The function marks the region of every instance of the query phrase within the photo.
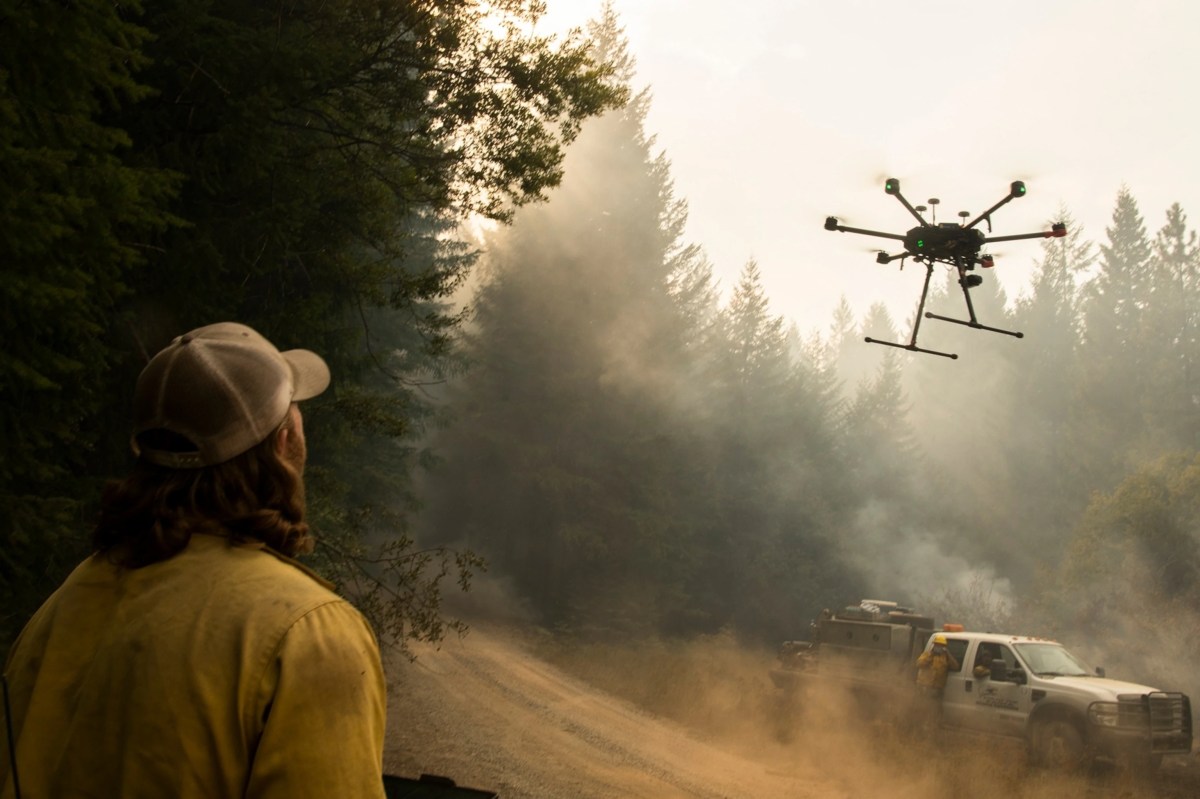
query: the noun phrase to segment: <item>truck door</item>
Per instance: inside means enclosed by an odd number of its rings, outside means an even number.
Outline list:
[[[969,677],[970,673],[968,657],[972,657],[976,643],[965,639],[959,639],[947,635],[947,649],[959,665],[959,669],[949,671],[943,697],[942,720],[943,725],[957,727],[968,726],[973,702],[973,697],[968,691],[964,677]]]
[[[1032,691],[1027,682],[1028,676],[1010,647],[998,643],[982,642],[974,664],[989,667],[986,663],[987,655],[993,660],[1004,662],[1006,679],[1002,680],[993,679],[991,675],[975,676],[973,669],[964,668],[963,672],[969,680],[968,694],[973,696],[967,714],[968,720],[964,726],[984,733],[1021,737],[1024,731],[1024,723],[1032,709]]]

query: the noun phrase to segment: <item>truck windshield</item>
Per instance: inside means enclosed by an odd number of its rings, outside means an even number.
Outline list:
[[[1081,661],[1060,645],[1045,643],[1023,643],[1014,645],[1022,658],[1033,672],[1040,676],[1090,676],[1091,672]]]

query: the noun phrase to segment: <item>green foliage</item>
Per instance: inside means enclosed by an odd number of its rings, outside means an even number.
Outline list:
[[[1106,229],[1108,241],[1100,246],[1099,272],[1089,281],[1085,294],[1084,333],[1089,344],[1106,348],[1105,357],[1112,359],[1138,343],[1138,314],[1147,307],[1152,287],[1150,269],[1151,245],[1146,235],[1144,223],[1137,204],[1128,188],[1123,188],[1118,196],[1111,226]]]
[[[1061,567],[1048,575],[1035,609],[1046,629],[1059,634],[1067,632],[1129,673],[1194,693],[1197,688],[1192,664],[1200,653],[1194,632],[1199,629],[1200,575],[1200,454],[1191,451],[1168,453],[1132,472],[1111,492],[1096,492],[1081,518]]]
[[[871,356],[872,368],[845,389],[847,396],[836,419],[839,432],[837,443],[853,486],[849,502],[859,507],[882,508],[894,529],[905,530],[918,523],[925,499],[919,489],[919,470],[927,468],[913,428],[914,409],[904,382],[906,358],[895,348],[869,347],[863,343],[864,336],[886,341],[897,341],[904,335],[898,332],[883,304],[875,304],[868,310],[856,334],[847,329],[839,332],[843,348],[866,348]],[[859,542],[864,535],[873,536],[877,531],[856,529],[852,537]]]
[[[388,305],[401,309],[447,296],[461,278],[464,262],[415,268],[409,261],[420,244],[405,221],[421,214],[505,217],[509,205],[530,202],[561,178],[562,147],[583,118],[618,98],[601,83],[606,71],[592,65],[578,41],[554,49],[546,39],[516,34],[497,38],[484,24],[488,3],[427,4],[408,2],[302,2],[282,7],[261,3],[175,1],[154,4],[146,20],[158,35],[147,49],[154,62],[148,75],[160,89],[156,99],[139,108],[126,123],[148,159],[189,175],[182,202],[192,225],[164,242],[159,282],[146,292],[166,305],[188,307],[190,319],[251,312],[285,332],[321,330],[336,349],[341,331],[324,332],[330,317],[344,317],[359,306]],[[508,3],[492,12],[521,21],[524,4]],[[436,329],[436,317],[411,320]]]
[[[408,534],[405,514],[375,505],[332,500],[343,483],[327,473],[310,476],[310,484],[319,489],[324,500],[312,510],[324,531],[316,560],[322,574],[348,593],[382,639],[394,643],[400,653],[413,660],[411,641],[438,642],[449,632],[466,633],[467,626],[463,621],[445,617],[441,604],[444,582],[449,576],[460,591],[469,592],[474,574],[488,570],[486,562],[472,551],[441,547],[423,548]]]
[[[561,180],[564,149],[584,119],[623,99],[579,35],[560,43],[528,32],[543,7],[537,2],[358,0],[280,4],[226,0],[166,0],[145,5],[92,2],[49,4],[0,2],[4,46],[0,51],[0,174],[9,190],[0,201],[0,232],[4,245],[5,353],[0,358],[0,424],[5,450],[0,472],[5,587],[23,596],[22,604],[6,601],[19,622],[78,552],[88,516],[73,498],[93,496],[98,477],[126,468],[127,394],[141,362],[177,333],[224,318],[249,322],[282,347],[303,346],[322,353],[335,375],[334,388],[309,408],[314,471],[336,502],[313,501],[312,521],[344,553],[394,561],[389,588],[411,593],[396,603],[393,630],[409,637],[439,636],[435,564],[410,550],[406,519],[419,508],[411,480],[430,454],[414,444],[435,419],[427,391],[457,367],[451,343],[464,314],[449,303],[475,259],[450,238],[456,224],[473,214],[502,219]],[[344,541],[342,525],[366,539]],[[477,563],[466,553],[459,565],[469,572]]]
[[[1126,455],[1131,452],[1141,425],[1138,390],[1131,391],[1129,387],[1144,386],[1146,362],[1139,353],[1146,343],[1141,333],[1141,319],[1149,303],[1151,246],[1136,202],[1128,190],[1123,188],[1118,197],[1112,224],[1107,230],[1108,241],[1101,245],[1098,271],[1083,288],[1083,347],[1081,363],[1080,391],[1087,396],[1087,415],[1077,420],[1086,426],[1086,435],[1079,439],[1088,449],[1085,459],[1091,470],[1089,477],[1096,485],[1107,485],[1121,477],[1127,467]]]
[[[1071,529],[1088,500],[1083,459],[1078,454],[1094,444],[1090,428],[1080,423],[1081,411],[1089,405],[1081,384],[1083,362],[1090,354],[1081,349],[1081,300],[1078,279],[1095,263],[1094,247],[1064,208],[1054,217],[1067,225],[1068,237],[1047,239],[1042,245],[1042,257],[1035,267],[1030,294],[1017,300],[1012,324],[1027,337],[1011,360],[1013,365],[1006,404],[1010,409],[1003,448],[1007,481],[1012,489],[1005,494],[1011,525],[1007,537],[1036,551],[1050,529],[1064,536]]]
[[[1071,547],[1071,557],[1063,567],[1067,585],[1095,596],[1095,586],[1145,578],[1148,582],[1137,593],[1144,594],[1148,588],[1170,599],[1195,590],[1200,575],[1200,479],[1200,456],[1193,453],[1177,453],[1164,456],[1129,476],[1110,494],[1095,494],[1082,518]],[[1120,603],[1123,598],[1117,594],[1104,601]]]
[[[148,32],[124,18],[115,4],[98,0],[65,5],[7,0],[0,4],[0,162],[0,306],[0,451],[0,607],[0,642],[8,640],[47,588],[82,551],[77,529],[85,509],[79,498],[94,488],[85,471],[102,433],[94,419],[115,391],[109,373],[118,357],[111,342],[112,329],[125,321],[118,311],[145,252],[144,242],[176,221],[159,206],[176,184],[170,175],[132,163],[130,138],[123,130],[104,123],[102,118],[149,95],[136,73],[146,64],[139,52]]]
[[[1140,321],[1146,379],[1141,406],[1144,417],[1152,422],[1141,451],[1152,453],[1178,445],[1200,447],[1200,407],[1196,404],[1200,391],[1200,335],[1197,330],[1200,311],[1200,249],[1195,231],[1188,228],[1187,216],[1177,203],[1167,210],[1165,222],[1154,237],[1150,266],[1149,301]]]

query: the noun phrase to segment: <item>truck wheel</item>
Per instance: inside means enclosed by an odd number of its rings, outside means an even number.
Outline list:
[[[1034,732],[1033,741],[1033,755],[1037,763],[1059,771],[1074,771],[1081,767],[1085,759],[1086,751],[1081,733],[1077,727],[1069,721],[1061,719],[1052,719],[1038,725]]]

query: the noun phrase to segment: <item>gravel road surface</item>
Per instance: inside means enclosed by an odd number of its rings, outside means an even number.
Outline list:
[[[977,799],[1180,799],[1200,796],[1200,765],[1195,757],[1172,757],[1154,777],[1136,778],[1103,764],[1082,775],[1060,775],[1028,767],[1021,745],[940,733],[936,740],[911,740],[879,725],[848,726],[807,716],[790,735],[778,736],[764,723],[761,739],[736,741],[702,734],[648,713],[571,676],[534,655],[522,634],[478,625],[464,638],[447,640],[438,648],[418,645],[416,663],[397,657],[387,664],[390,685],[388,729],[384,765],[387,772],[412,778],[424,772],[452,778],[460,785],[497,791],[502,799],[695,799],[893,797],[901,799],[962,795]]]
[[[444,641],[440,649],[420,647],[416,663],[399,660],[388,664],[391,689],[385,771],[413,778],[423,772],[450,777],[461,785],[498,791],[502,799],[617,799],[691,797],[698,799],[731,799],[750,796],[839,798],[847,795],[826,781],[779,774],[766,764],[725,751],[670,722],[650,716],[626,702],[600,692],[532,656],[512,638],[475,627],[466,638]]]

